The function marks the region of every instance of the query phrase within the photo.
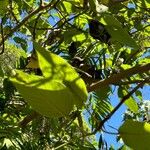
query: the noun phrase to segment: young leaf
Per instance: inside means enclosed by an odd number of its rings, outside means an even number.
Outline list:
[[[149,123],[133,121],[131,120],[127,120],[119,129],[120,136],[121,136],[125,144],[130,147],[136,150],[147,150],[149,149],[150,133],[150,125]]]

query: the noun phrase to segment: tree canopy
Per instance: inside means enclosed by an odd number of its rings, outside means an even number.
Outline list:
[[[150,0],[144,0],[139,1],[131,0],[4,0],[0,0],[0,119],[1,123],[0,130],[0,149],[17,149],[21,150],[32,149],[46,150],[51,149],[107,149],[114,150],[113,143],[110,146],[102,133],[115,134],[118,141],[123,141],[118,148],[121,150],[131,148],[138,150],[145,149],[149,149],[150,133],[149,115],[150,107],[148,102],[144,103],[143,95],[140,89],[145,86],[149,86],[150,78]],[[108,131],[106,124],[110,118],[114,115],[122,105],[125,105],[127,110],[123,117],[122,124],[119,129],[115,129],[113,133]],[[113,106],[110,99],[113,94],[117,94],[116,101],[119,100],[117,105]],[[120,118],[124,114],[119,114]]]

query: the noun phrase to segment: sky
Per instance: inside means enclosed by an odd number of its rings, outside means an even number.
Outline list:
[[[123,104],[120,108],[112,117],[108,122],[106,125],[107,128],[109,124],[110,125],[115,128],[118,129],[123,122],[122,121],[123,117],[122,115],[125,111],[126,110],[126,106],[124,105]],[[116,149],[122,145],[120,143],[116,141],[116,135],[108,134],[105,133],[104,136],[106,140],[108,143],[108,145],[113,145],[115,149]],[[150,86],[144,86],[140,91],[142,92],[143,100],[150,100]],[[110,98],[112,105],[115,106],[119,103],[119,99],[117,95],[117,88],[116,90],[112,96]],[[111,131],[116,132],[116,131],[111,129],[112,128],[108,128],[111,130],[108,131]]]

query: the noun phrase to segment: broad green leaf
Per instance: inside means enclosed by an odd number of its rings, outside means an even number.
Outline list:
[[[150,58],[141,58],[143,59],[139,60],[138,64],[143,64],[150,63]]]
[[[72,29],[68,31],[65,31],[64,34],[64,41],[69,43],[73,41],[72,40],[78,41],[82,41],[86,39],[86,37],[84,33],[81,33],[81,31],[79,31],[76,29]]]
[[[63,82],[70,90],[76,98],[75,104],[76,103],[80,107],[87,98],[87,93],[86,86],[84,82],[79,76],[78,74],[68,62],[62,58],[61,57],[50,52],[41,47],[39,44],[35,43],[34,44],[35,48],[37,53],[39,64],[40,67],[43,73],[43,74],[46,78],[59,80]]]
[[[34,109],[41,114],[42,114],[49,117],[57,117],[61,116],[68,115],[71,110],[73,109],[74,101],[75,101],[74,98],[73,94],[70,92],[69,88],[64,85],[61,81],[55,80],[50,80],[40,76],[30,75],[21,71],[17,70],[16,69],[16,73],[17,73],[15,77],[11,77],[10,79],[14,84],[23,97],[32,107]]]
[[[125,105],[132,111],[135,113],[139,112],[138,111],[138,107],[137,103],[133,97],[128,98],[125,102]],[[121,99],[122,98],[126,95],[128,94],[127,91],[121,88],[119,88],[118,91],[118,95]]]
[[[116,18],[111,15],[104,15],[106,16],[102,17],[102,20],[107,24],[106,27],[108,31],[111,35],[112,36],[112,40],[115,41],[119,42],[124,45],[127,46],[132,47],[136,49],[138,48],[138,45],[136,43],[131,37],[125,29],[124,30],[121,24]]]
[[[50,26],[44,19],[40,18],[36,19],[38,18],[32,18],[32,20],[30,20],[28,28],[32,35],[34,31],[34,30],[35,23],[37,28],[42,28],[40,27],[45,28],[51,27]],[[45,32],[45,30],[36,30],[36,36],[35,34],[36,38],[41,38],[43,36],[43,32]]]
[[[119,132],[121,137],[126,145],[134,149],[135,150],[148,150],[150,147],[149,148],[150,134],[150,125],[149,123],[133,121],[132,120],[128,120],[126,121],[125,121],[123,125],[119,128]]]
[[[70,2],[66,2],[64,1],[63,3],[66,9],[67,14],[68,13],[71,13],[72,11],[72,4]]]
[[[142,0],[142,7],[146,8],[150,8],[150,1],[148,0]]]
[[[86,87],[84,81],[83,81],[72,67],[72,66],[67,63],[64,59],[46,50],[35,43],[35,48],[37,52],[38,59],[40,68],[41,68],[44,77],[28,74],[18,70],[16,70],[16,74],[15,76],[10,78],[10,79],[14,84],[23,97],[32,107],[34,109],[40,113],[46,116],[57,117],[67,115],[73,109],[74,105],[75,105],[80,108],[82,107],[83,103],[87,98],[87,92]]]

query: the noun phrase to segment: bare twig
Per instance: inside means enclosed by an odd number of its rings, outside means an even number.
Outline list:
[[[2,43],[1,41],[2,45],[2,49],[0,53],[0,55],[4,53],[5,47],[4,35],[3,30],[3,19],[2,17],[0,26],[1,28],[1,33]]]

